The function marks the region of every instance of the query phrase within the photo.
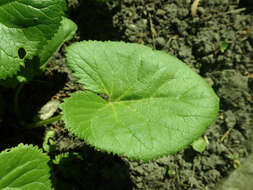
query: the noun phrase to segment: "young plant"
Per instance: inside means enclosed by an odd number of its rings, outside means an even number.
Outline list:
[[[66,99],[60,106],[67,129],[87,143],[98,149],[134,159],[150,160],[165,155],[172,154],[184,148],[200,137],[208,126],[215,121],[219,107],[219,101],[214,92],[202,78],[178,59],[163,52],[153,50],[143,45],[119,42],[108,42],[84,41],[70,46],[67,50],[67,64],[86,91],[73,93],[71,97]],[[51,56],[66,41],[72,38],[77,28],[72,21],[63,16],[66,9],[65,0],[49,0],[45,1],[31,0],[1,0],[0,5],[0,31],[2,35],[0,42],[0,84],[10,87],[30,80],[36,75],[43,71]],[[44,190],[51,189],[50,174],[50,169],[48,165],[49,157],[36,147],[21,144],[16,147],[0,152],[0,189],[11,190],[17,189],[24,190],[42,189]],[[49,139],[55,135],[49,132],[42,147],[49,151],[54,146],[54,142]],[[60,116],[30,125],[34,127],[58,120]],[[0,93],[0,125],[4,106],[4,101]],[[17,89],[14,104],[18,105],[18,95],[22,86]]]
[[[196,152],[203,153],[201,152],[205,151],[206,147],[206,142],[202,137],[196,140],[192,143],[192,147]]]
[[[77,77],[86,91],[73,93],[70,98],[65,99],[60,106],[67,129],[72,133],[82,139],[87,143],[100,150],[105,151],[135,159],[150,160],[165,155],[172,154],[184,148],[202,135],[208,126],[214,122],[217,116],[219,108],[219,100],[215,93],[201,77],[176,58],[163,52],[157,51],[145,46],[137,44],[118,42],[107,42],[86,41],[73,44],[67,48],[67,64],[69,68],[73,70],[73,75]]]
[[[0,76],[1,84],[9,87],[14,86],[19,82],[26,82],[42,71],[43,71],[49,59],[56,50],[67,40],[73,37],[77,27],[72,21],[64,17],[66,9],[66,4],[65,0],[49,0],[45,1],[31,0],[5,0],[0,2],[0,31],[1,35],[0,44]]]
[[[228,43],[224,41],[224,43],[223,41],[220,47],[220,52],[223,53],[226,51],[229,45]]]
[[[207,127],[215,121],[219,107],[219,101],[214,92],[202,78],[178,59],[163,52],[153,50],[143,45],[119,42],[108,42],[84,41],[70,46],[67,50],[67,65],[74,71],[72,72],[87,91],[74,93],[60,105],[67,128],[74,134],[96,148],[105,151],[135,159],[150,160],[165,155],[171,154],[184,148],[200,137]],[[21,144],[17,147],[0,153],[0,189],[17,189],[26,190],[41,189],[46,190],[51,188],[50,169],[48,165],[49,157],[36,147]],[[40,125],[61,118],[57,116],[46,121],[39,122]]]

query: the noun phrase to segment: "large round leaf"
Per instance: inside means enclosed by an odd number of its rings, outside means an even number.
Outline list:
[[[219,101],[213,90],[208,85],[201,77],[176,58],[163,52],[153,50],[143,45],[119,42],[107,42],[86,41],[72,44],[67,50],[67,64],[73,70],[74,74],[89,92],[76,92],[61,105],[63,112],[63,118],[68,129],[77,136],[99,149],[133,158],[146,160],[173,153],[182,149],[199,137],[205,130],[209,126],[215,121],[219,107]],[[98,96],[97,93],[104,97]]]

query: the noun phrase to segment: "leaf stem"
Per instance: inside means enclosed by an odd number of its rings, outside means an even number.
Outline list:
[[[59,120],[61,120],[63,115],[61,114],[58,115],[54,117],[52,117],[48,119],[39,121],[31,124],[27,126],[27,128],[31,128],[29,129],[40,127],[45,125],[50,124]]]
[[[24,83],[21,83],[17,88],[14,98],[14,111],[16,115],[18,118],[18,119],[22,119],[22,118],[19,106],[19,97],[20,93],[24,86]]]

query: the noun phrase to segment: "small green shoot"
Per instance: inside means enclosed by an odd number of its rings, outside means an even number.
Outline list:
[[[202,137],[198,139],[193,142],[192,147],[194,150],[200,153],[202,153],[206,148],[206,142]]]
[[[223,53],[225,52],[228,47],[229,44],[226,42],[222,42],[221,46],[220,47],[220,52]]]
[[[240,165],[239,154],[227,154],[226,157],[230,159],[232,162],[232,164],[235,169],[239,167]]]
[[[167,171],[168,176],[171,177],[175,176],[176,172],[175,168],[172,164],[171,167],[170,165]]]
[[[55,149],[56,143],[54,140],[55,134],[56,134],[55,131],[51,130],[50,130],[46,132],[43,142],[42,147],[44,151],[49,153],[50,152]]]

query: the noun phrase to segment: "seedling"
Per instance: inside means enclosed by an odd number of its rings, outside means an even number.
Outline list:
[[[139,160],[149,160],[157,158],[161,156],[172,154],[186,147],[201,136],[207,127],[211,125],[215,120],[219,109],[219,101],[213,90],[208,85],[201,77],[176,58],[163,52],[152,50],[151,48],[138,44],[118,42],[107,42],[86,41],[73,44],[67,48],[67,64],[69,68],[73,70],[73,75],[77,77],[86,91],[75,92],[60,105],[63,116],[60,115],[54,118],[39,122],[32,127],[34,127],[58,120],[62,117],[66,125],[66,128],[72,133],[97,149]],[[10,177],[10,182],[5,182],[0,183],[0,187],[17,187],[6,184],[15,184]],[[3,175],[9,176],[8,171]],[[20,147],[13,150],[21,150]],[[30,153],[24,153],[26,157]],[[43,158],[43,154],[37,156]],[[5,156],[2,162],[8,158]],[[22,174],[28,171],[21,171]],[[3,154],[7,154],[6,150]]]
[[[193,142],[192,146],[194,150],[200,153],[202,153],[206,148],[206,142],[205,141],[202,137],[198,139]]]
[[[235,169],[239,167],[240,165],[239,154],[227,154],[226,157],[230,159],[232,162],[232,164]]]
[[[67,48],[67,65],[73,71],[73,75],[79,79],[85,90],[74,93],[61,104],[62,114],[52,118],[29,125],[30,128],[41,126],[58,120],[63,119],[69,131],[92,146],[99,150],[139,160],[150,160],[182,150],[203,134],[207,127],[215,121],[219,108],[219,100],[215,93],[201,77],[176,58],[163,52],[153,50],[148,47],[138,44],[115,42],[82,41]],[[5,0],[0,2],[0,31],[2,35],[0,42],[0,81],[2,85],[11,86],[28,81],[45,69],[46,64],[54,52],[67,40],[72,38],[77,28],[73,22],[64,17],[65,5],[65,0],[49,0],[45,1],[29,0]],[[49,157],[36,147],[21,144],[14,148],[7,149],[0,153],[0,189],[15,190],[51,189],[49,161]],[[43,146],[47,152],[55,145],[51,138],[54,137],[54,133],[49,132],[46,137]],[[22,83],[17,89],[14,102],[17,115],[19,115],[18,102],[18,95],[22,87]],[[3,104],[0,94],[0,124]],[[64,158],[56,157],[59,161]]]
[[[56,143],[53,139],[55,136],[55,131],[51,130],[50,130],[46,132],[43,142],[42,147],[44,151],[49,153],[50,152],[55,149]]]
[[[168,168],[167,173],[169,177],[171,177],[175,176],[176,172],[176,170],[174,166],[172,165],[171,164]]]
[[[226,52],[225,51],[228,47],[228,43],[226,42],[222,42],[221,46],[220,47],[220,52],[222,53]]]

